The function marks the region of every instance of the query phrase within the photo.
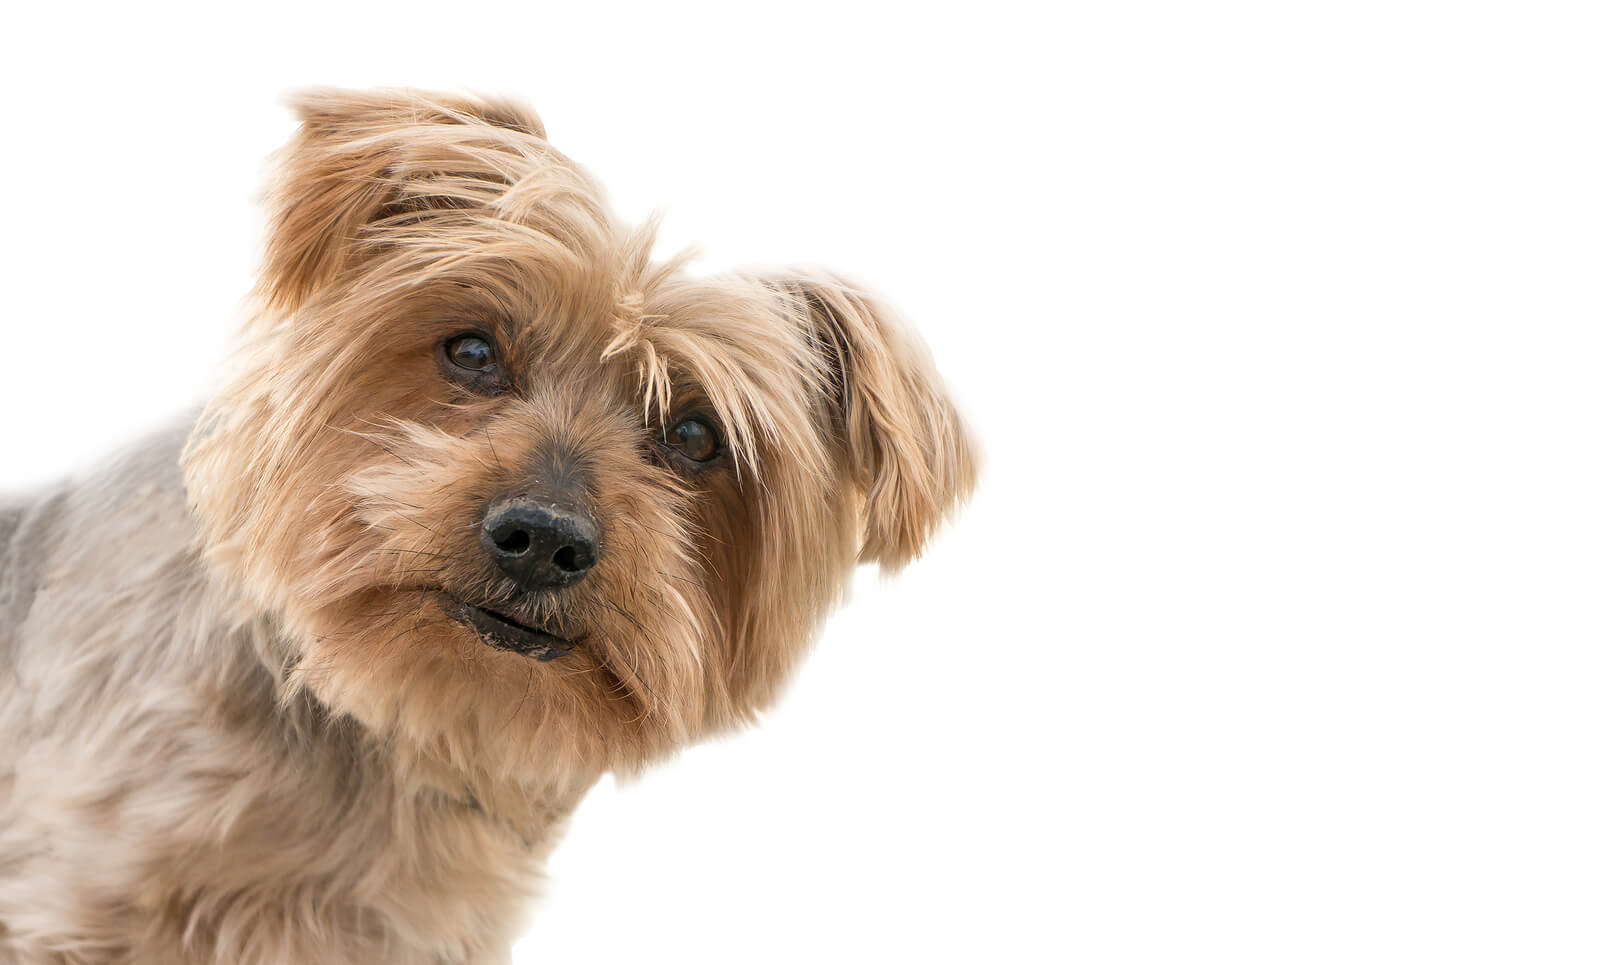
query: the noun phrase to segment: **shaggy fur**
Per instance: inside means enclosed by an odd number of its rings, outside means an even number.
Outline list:
[[[302,129],[283,153],[269,196],[271,222],[257,305],[225,387],[197,419],[148,440],[86,478],[0,509],[0,962],[503,963],[546,854],[585,791],[605,772],[631,773],[689,743],[745,722],[774,699],[858,560],[896,568],[919,553],[935,525],[972,487],[971,446],[928,358],[881,306],[829,274],[796,272],[690,279],[678,263],[650,261],[651,233],[618,227],[589,176],[550,146],[534,114],[506,103],[405,92],[312,92],[297,98]],[[540,491],[564,479],[603,534],[596,567],[570,588],[530,593],[495,568],[479,539],[487,508],[498,499]],[[553,660],[495,647],[456,615],[461,600],[509,615],[573,641]],[[438,346],[464,328],[483,332],[498,349],[501,382],[492,387],[449,378]],[[722,454],[697,464],[665,443],[669,425],[695,411],[719,431]]]

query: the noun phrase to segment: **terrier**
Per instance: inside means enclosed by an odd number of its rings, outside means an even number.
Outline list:
[[[774,700],[858,561],[894,570],[913,558],[974,483],[974,446],[923,348],[882,305],[831,274],[801,271],[689,278],[680,260],[651,261],[652,232],[618,226],[589,175],[552,147],[533,112],[504,101],[406,91],[313,91],[295,98],[300,123],[268,190],[269,230],[256,299],[224,386],[201,413],[62,487],[0,506],[0,880],[0,961],[23,963],[505,963],[548,852],[586,790],[605,772],[632,773],[690,743],[743,724]]]

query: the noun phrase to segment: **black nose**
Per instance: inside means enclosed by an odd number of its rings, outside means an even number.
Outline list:
[[[596,564],[598,553],[598,530],[592,519],[581,511],[524,502],[511,502],[492,508],[482,527],[482,543],[500,569],[527,590],[536,590],[563,587],[577,582]]]

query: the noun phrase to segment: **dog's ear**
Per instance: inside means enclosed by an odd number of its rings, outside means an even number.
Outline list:
[[[922,341],[888,310],[846,282],[825,274],[794,275],[774,283],[787,297],[794,298],[833,383],[835,425],[840,434],[847,472],[862,496],[862,541],[860,559],[894,571],[917,556],[940,521],[970,494],[976,480],[977,462],[974,444]]]
[[[507,183],[494,162],[495,151],[517,150],[530,138],[544,139],[544,128],[534,112],[510,102],[403,90],[353,91],[312,88],[289,99],[302,125],[281,155],[267,198],[270,222],[261,289],[270,304],[290,312],[354,260],[356,240],[364,227],[380,220],[433,209],[466,207],[491,200]]]

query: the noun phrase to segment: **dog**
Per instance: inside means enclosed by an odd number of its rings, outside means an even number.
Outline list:
[[[619,226],[590,175],[552,147],[536,114],[510,101],[399,90],[310,90],[293,99],[301,126],[279,157],[266,197],[269,222],[259,286],[222,385],[203,410],[64,485],[0,508],[0,962],[24,963],[506,963],[547,854],[588,788],[607,772],[631,774],[691,743],[746,723],[773,701],[860,561],[892,571],[914,558],[975,483],[975,445],[922,345],[882,304],[829,272],[777,271],[690,278],[681,260],[652,260],[652,229]]]

